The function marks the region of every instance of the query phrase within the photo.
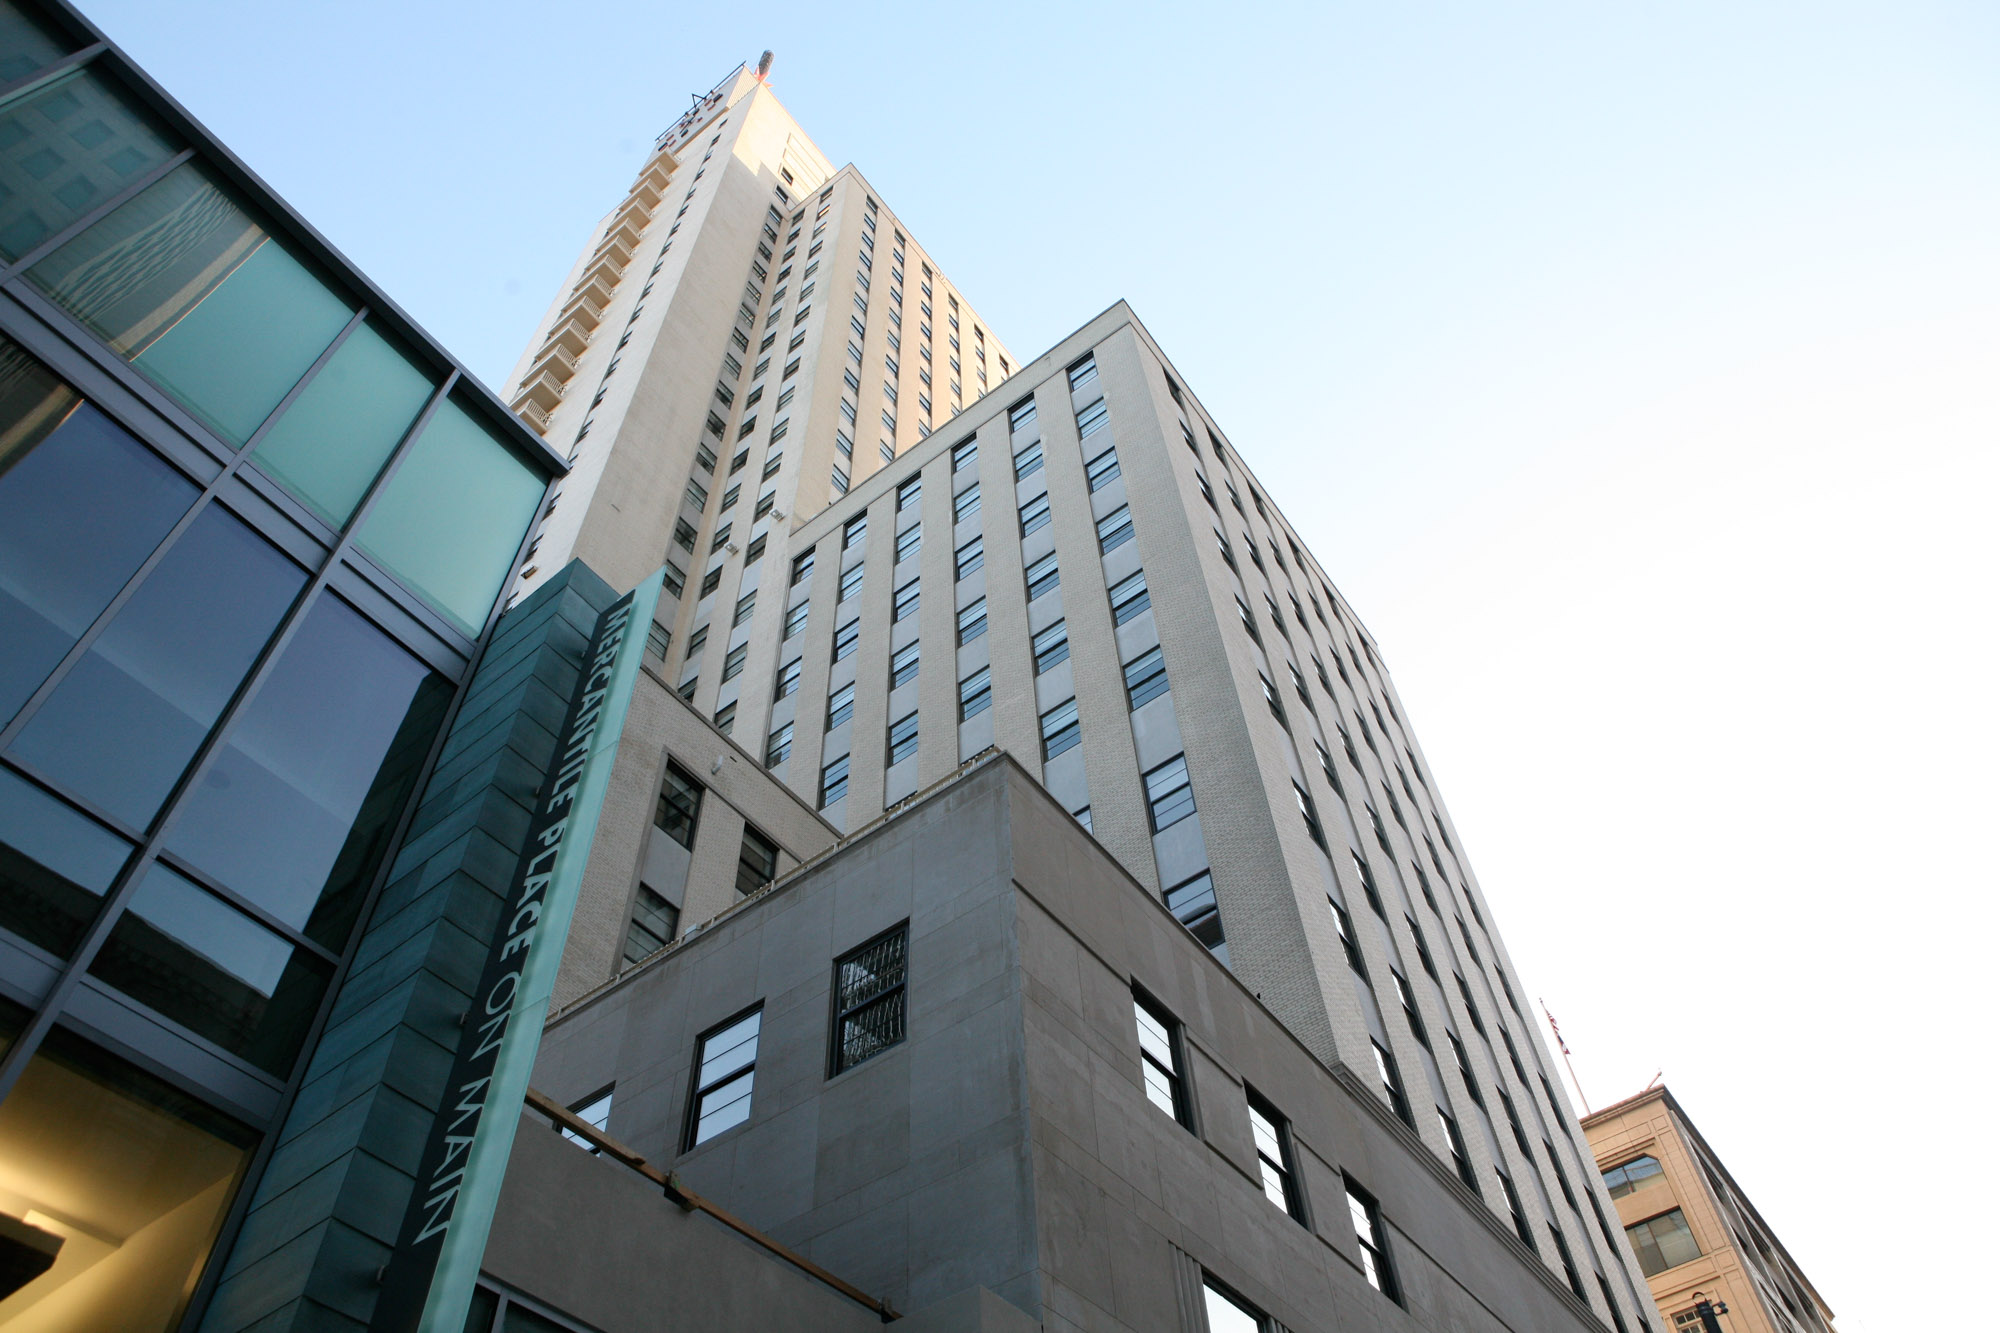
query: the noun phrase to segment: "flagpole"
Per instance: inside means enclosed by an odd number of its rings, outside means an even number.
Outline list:
[[[1564,1058],[1569,1075],[1588,1116],[1592,1113],[1588,1099],[1582,1089],[1571,1061],[1571,1053],[1563,1039],[1556,1021],[1548,1010],[1545,1001],[1539,1001],[1544,1011],[1545,1017],[1557,1042],[1558,1047]]]

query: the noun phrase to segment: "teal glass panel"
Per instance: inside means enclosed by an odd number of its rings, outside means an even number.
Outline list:
[[[29,280],[147,374],[233,446],[244,443],[352,317],[352,307],[279,243],[194,162],[176,169],[35,264],[27,273]]]
[[[490,611],[545,490],[544,480],[459,403],[448,400],[430,419],[374,504],[357,538],[360,548],[419,593],[463,632],[476,638]]]
[[[332,950],[342,948],[432,741],[451,691],[448,684],[335,596],[320,596],[235,725],[219,755],[181,807],[166,850]]]
[[[101,900],[132,851],[132,845],[0,766],[0,925],[59,957],[69,957],[96,914]]]
[[[0,108],[0,256],[14,261],[173,156],[178,146],[152,118],[126,102],[114,85],[86,68],[61,75]],[[6,23],[0,17],[0,51],[6,50]]]
[[[0,0],[0,82],[12,82],[48,65],[73,48],[73,44],[42,18],[7,0]]]
[[[434,390],[436,384],[410,357],[369,324],[353,332],[260,440],[252,456],[259,466],[334,528],[343,527],[367,489]]]
[[[200,1035],[279,1077],[288,1072],[330,977],[332,967],[162,864],[153,864],[87,971]]]

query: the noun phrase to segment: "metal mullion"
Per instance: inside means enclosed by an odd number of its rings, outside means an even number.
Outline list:
[[[156,863],[163,864],[174,872],[253,919],[270,931],[285,938],[295,947],[303,949],[330,964],[338,963],[339,955],[292,926],[177,854],[161,849],[155,857]]]
[[[195,157],[194,149],[184,148],[50,237],[26,253],[11,265],[0,269],[0,282],[25,274],[27,270],[170,173]]]
[[[41,84],[88,63],[109,49],[106,43],[100,40],[87,44],[78,50],[58,57],[55,62],[0,85],[0,105],[5,103]]]
[[[0,728],[0,752],[9,747],[66,675],[85,654],[171,548],[245,464],[250,447],[248,443],[230,458],[132,575],[5,726]],[[271,425],[306,382],[313,378],[366,316],[367,308],[362,307],[309,369],[301,382],[272,412],[253,440]],[[337,544],[322,562],[322,571],[331,563]],[[4,1074],[0,1074],[0,1093],[4,1093]],[[144,443],[143,432],[130,431]]]
[[[38,767],[16,756],[0,756],[0,767],[27,781],[137,847],[146,841],[144,829],[136,829],[87,800],[71,794],[57,781],[40,771]]]

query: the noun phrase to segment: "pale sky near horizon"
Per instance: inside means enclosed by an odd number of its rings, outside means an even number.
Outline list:
[[[1851,1333],[1988,1326],[1981,1177],[1932,1155],[1994,1101],[1992,775],[2000,455],[2000,8],[1970,3],[1150,6],[1143,12],[1038,3],[944,15],[928,5],[675,6],[84,0],[85,11],[409,312],[497,388],[598,217],[619,199],[655,133],[739,61],[775,47],[774,89],[834,162],[855,162],[1018,356],[1032,357],[1120,296],[1130,302],[1375,633],[1526,987],[1556,1013],[1596,1106],[1664,1078]]]

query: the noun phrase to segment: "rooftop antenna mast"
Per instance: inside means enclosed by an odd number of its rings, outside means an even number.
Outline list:
[[[1572,1084],[1576,1089],[1579,1099],[1584,1106],[1587,1115],[1592,1113],[1589,1101],[1583,1090],[1577,1077],[1571,1059],[1571,1053],[1560,1033],[1559,1026],[1543,1000],[1538,1000],[1564,1059]]]

